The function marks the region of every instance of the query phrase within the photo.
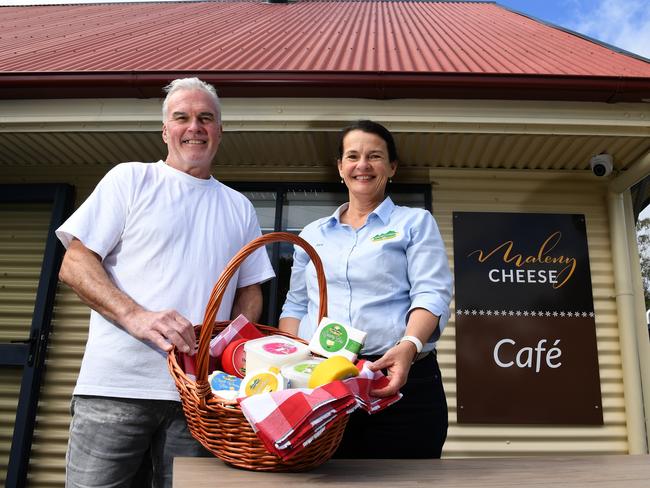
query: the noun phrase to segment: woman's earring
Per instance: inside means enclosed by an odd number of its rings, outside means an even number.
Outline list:
[[[344,182],[343,178],[341,178],[340,183],[343,184],[344,184]]]
[[[392,178],[389,178],[389,183],[392,183]]]

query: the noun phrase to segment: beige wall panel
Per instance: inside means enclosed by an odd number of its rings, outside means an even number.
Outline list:
[[[14,368],[4,368],[0,370],[0,480],[5,480],[8,468],[9,456],[14,428],[15,419],[19,396],[22,373],[22,369]],[[0,308],[0,314],[2,313]]]
[[[0,342],[20,341],[29,339],[32,318],[51,212],[51,204],[10,204],[2,203],[0,207]],[[0,479],[4,480],[6,476],[23,371],[22,368],[1,368],[0,373]]]
[[[622,374],[615,299],[605,191],[600,181],[588,175],[564,173],[504,172],[448,170],[430,170],[433,184],[433,208],[453,266],[453,238],[452,211],[463,211],[585,213],[596,318],[596,330],[602,393],[604,422],[603,427],[529,426],[477,426],[456,424],[455,351],[455,329],[453,315],[438,346],[440,362],[448,398],[450,417],[449,436],[442,455],[448,457],[528,455],[555,453],[626,453],[628,449]]]

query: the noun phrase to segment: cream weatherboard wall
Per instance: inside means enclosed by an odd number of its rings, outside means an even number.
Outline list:
[[[534,212],[545,213],[578,213],[585,214],[596,319],[596,328],[603,406],[604,427],[501,426],[472,426],[456,424],[455,365],[455,329],[453,319],[445,330],[439,345],[441,366],[449,401],[450,423],[449,435],[443,454],[449,457],[547,454],[552,453],[572,454],[581,453],[624,453],[628,451],[626,419],[612,262],[605,188],[588,175],[565,172],[517,172],[466,170],[430,170],[433,184],[433,208],[449,253],[450,262],[453,267],[453,238],[452,211]]]
[[[448,249],[450,263],[453,267],[452,211],[483,211],[583,213],[586,219],[594,298],[604,420],[603,427],[503,426],[469,426],[456,424],[455,357],[455,330],[453,316],[439,343],[439,359],[445,381],[450,413],[449,436],[443,453],[445,457],[501,456],[545,454],[607,453],[628,453],[628,437],[611,248],[605,186],[584,172],[462,170],[433,169],[410,174],[402,172],[399,178],[408,181],[429,179],[432,183],[434,212]],[[29,472],[29,487],[63,487],[64,460],[69,422],[69,400],[76,378],[87,334],[88,310],[66,286],[59,286],[55,307],[53,328],[47,360],[47,369],[40,400]],[[83,201],[110,165],[64,166],[40,167],[37,176],[32,168],[13,167],[10,175],[3,175],[2,183],[67,182],[77,187],[76,205]],[[231,180],[267,181],[272,180],[314,181],[322,178],[325,172],[277,168],[265,174],[234,168],[219,170]],[[11,403],[17,394],[11,378],[3,378],[0,402],[2,406],[0,452],[7,452],[10,440],[4,433],[10,428]],[[11,312],[11,304],[5,299],[0,304],[0,318]],[[0,259],[11,261],[13,250],[2,247]]]

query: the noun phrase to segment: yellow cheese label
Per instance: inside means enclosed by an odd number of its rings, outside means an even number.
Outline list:
[[[279,383],[277,377],[270,373],[261,373],[252,377],[245,385],[245,395],[248,396],[263,393],[272,392],[278,390]]]

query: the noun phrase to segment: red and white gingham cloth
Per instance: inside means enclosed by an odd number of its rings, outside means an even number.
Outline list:
[[[286,460],[296,455],[327,430],[337,418],[350,413],[358,408],[363,408],[369,414],[378,412],[399,400],[402,396],[401,392],[388,398],[378,398],[370,395],[370,391],[385,386],[389,380],[380,372],[371,372],[366,362],[358,376],[341,381],[335,381],[315,389],[292,389],[276,392],[260,394],[238,399],[243,412],[253,429],[269,451]]]
[[[398,401],[403,395],[399,393],[389,397],[381,398],[373,396],[369,392],[386,387],[390,380],[380,371],[372,372],[369,367],[370,362],[362,360],[356,366],[361,367],[359,376],[347,379],[343,381],[353,393],[360,407],[370,414],[380,411]]]
[[[220,358],[224,350],[229,343],[240,338],[255,339],[263,337],[263,335],[244,315],[240,314],[237,318],[232,321],[229,325],[210,341],[210,355],[216,358]]]
[[[237,318],[232,321],[229,325],[210,341],[210,350],[209,373],[217,368],[217,363],[227,345],[234,340],[241,338],[254,339],[264,336],[244,315],[240,314]],[[196,380],[196,375],[195,356],[183,353],[179,353],[185,374],[192,380]]]

